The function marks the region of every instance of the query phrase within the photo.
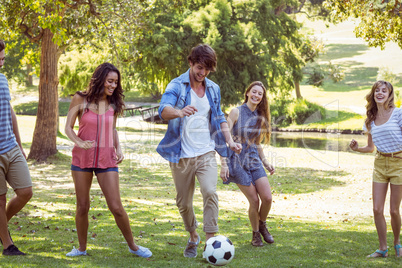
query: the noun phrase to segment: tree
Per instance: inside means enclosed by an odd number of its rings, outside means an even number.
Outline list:
[[[342,0],[327,0],[326,4],[327,8],[331,10],[331,17],[336,22],[340,22],[351,17],[360,19],[358,26],[355,29],[356,36],[362,38],[371,46],[384,48],[387,42],[396,42],[402,49],[402,2],[398,0],[369,0],[367,1],[351,0],[346,1]]]
[[[188,65],[186,58],[191,48],[199,43],[208,43],[215,49],[218,59],[217,71],[210,74],[211,79],[217,81],[221,88],[223,105],[238,103],[248,84],[254,80],[261,80],[273,94],[287,94],[293,87],[293,81],[292,72],[293,68],[301,68],[302,61],[299,54],[293,53],[302,43],[298,30],[301,26],[280,9],[283,3],[290,4],[294,1],[248,0],[244,1],[224,0],[209,0],[177,1],[175,6],[169,6],[167,0],[156,0],[144,27],[143,33],[134,45],[137,50],[134,60],[134,64],[137,75],[137,82],[144,89],[156,96],[161,95],[169,81],[187,69]]]
[[[33,67],[39,67],[39,59],[40,55],[31,52],[37,49],[37,44],[32,43],[27,40],[19,35],[11,35],[7,37],[7,50],[6,48],[7,56],[7,64],[3,65],[2,72],[9,80],[14,80],[20,85],[24,84],[27,86],[32,86],[32,81]]]
[[[133,28],[137,23],[139,11],[135,1],[131,0],[112,1],[102,0],[91,0],[87,1],[77,0],[2,0],[0,7],[0,31],[20,33],[27,37],[31,42],[39,44],[41,51],[40,66],[39,99],[37,118],[30,152],[28,158],[35,159],[42,161],[57,152],[56,143],[58,112],[58,94],[57,90],[58,82],[58,61],[61,54],[72,43],[82,40],[88,42],[95,39],[108,40],[110,44],[115,45],[114,33],[121,31],[125,32],[124,38],[132,38],[130,32],[136,32]]]

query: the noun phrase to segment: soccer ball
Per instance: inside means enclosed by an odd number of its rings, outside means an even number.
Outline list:
[[[210,264],[220,266],[230,263],[234,256],[235,249],[231,241],[225,236],[219,235],[211,238],[207,240],[204,249],[203,256]]]

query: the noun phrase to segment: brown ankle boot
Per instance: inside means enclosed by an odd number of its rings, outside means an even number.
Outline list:
[[[251,244],[254,246],[259,247],[263,246],[263,242],[262,241],[260,232],[258,230],[257,232],[253,231],[253,235]]]
[[[266,224],[266,222],[262,222],[260,219],[259,224],[259,230],[264,240],[268,243],[274,243],[274,241],[273,237],[269,232],[267,229]]]

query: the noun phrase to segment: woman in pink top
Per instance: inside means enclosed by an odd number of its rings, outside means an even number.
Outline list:
[[[113,215],[117,224],[128,244],[130,252],[139,256],[147,258],[153,255],[150,250],[135,244],[131,230],[128,216],[122,205],[119,190],[119,184],[118,165],[124,158],[120,145],[116,125],[117,116],[122,114],[124,105],[120,71],[111,63],[102,63],[94,72],[87,90],[83,92],[77,92],[73,97],[67,117],[65,133],[75,144],[72,153],[72,163],[71,167],[75,188],[77,202],[76,215],[75,219],[79,244],[79,249],[74,248],[66,256],[77,256],[86,255],[88,223],[88,213],[90,206],[90,190],[94,172],[105,197],[109,208]],[[79,121],[79,130],[77,135],[73,129],[77,116]]]

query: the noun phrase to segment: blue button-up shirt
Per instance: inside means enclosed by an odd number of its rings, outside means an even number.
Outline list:
[[[211,138],[215,141],[215,149],[222,157],[227,157],[227,148],[225,139],[221,130],[220,124],[227,121],[220,107],[221,100],[220,89],[218,85],[209,79],[205,78],[206,95],[208,99],[211,108],[210,127]],[[168,85],[161,99],[160,106],[158,112],[160,117],[162,118],[162,112],[166,106],[178,109],[181,109],[191,104],[191,96],[190,92],[191,88],[190,83],[189,69],[187,72],[172,80]],[[183,119],[179,117],[174,119],[169,120],[167,132],[157,147],[157,151],[162,157],[171,162],[178,163],[181,155],[181,138],[183,131]]]

